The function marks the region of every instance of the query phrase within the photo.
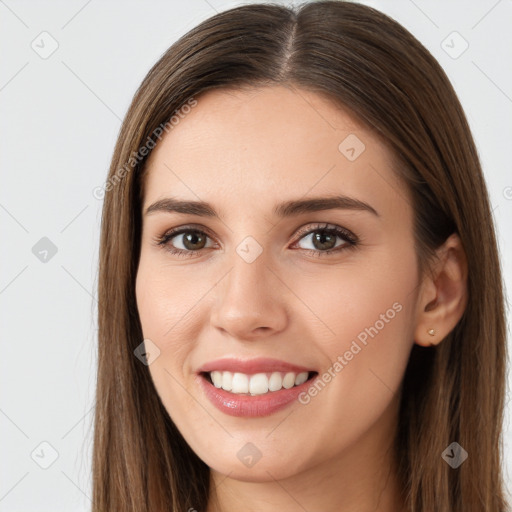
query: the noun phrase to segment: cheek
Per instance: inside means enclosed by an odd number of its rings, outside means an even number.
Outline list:
[[[142,252],[136,282],[136,295],[137,307],[143,334],[145,340],[151,340],[159,349],[159,355],[148,367],[156,389],[167,410],[170,411],[168,396],[175,396],[168,391],[173,389],[177,383],[174,378],[180,381],[183,379],[183,363],[186,356],[186,344],[180,340],[187,340],[179,332],[181,325],[180,318],[186,318],[185,304],[187,300],[175,295],[179,288],[178,283],[169,280],[157,265]]]
[[[190,328],[195,326],[194,320],[195,310],[201,297],[207,290],[203,282],[193,279],[193,271],[185,269],[185,267],[170,268],[145,256],[143,251],[138,270],[136,284],[136,294],[137,306],[143,332],[145,338],[154,339],[163,352],[171,348],[175,350],[179,348],[180,340],[186,340],[190,343]],[[179,335],[186,329],[189,334],[186,338]]]
[[[325,374],[325,380],[333,383],[331,397],[334,403],[338,401],[355,407],[357,403],[368,404],[368,411],[373,407],[384,407],[400,386],[413,342],[415,303],[418,279],[415,256],[411,243],[411,248],[402,248],[402,252],[380,252],[378,258],[368,257],[367,262],[352,268],[348,266],[328,269],[323,276],[317,275],[309,280],[295,278],[294,291],[301,297],[305,297],[308,308],[314,315],[307,312],[303,317],[306,326],[316,324],[315,331],[310,330],[309,338],[323,354],[327,373],[344,376],[336,379]]]
[[[409,326],[417,291],[418,277],[413,250],[404,249],[400,255],[394,251],[381,251],[354,264],[334,266],[309,276],[301,278],[291,273],[284,279],[293,284],[294,293],[301,298],[307,307],[302,306],[303,318],[310,318],[310,323],[322,324],[316,333],[321,335],[323,344],[330,353],[334,350],[342,348],[353,339],[358,338],[364,346],[365,338],[372,339],[379,337],[382,341],[393,338]]]
[[[157,392],[170,416],[175,421],[180,418],[186,418],[187,403],[189,404],[190,397],[186,391],[186,372],[190,370],[187,365],[189,355],[193,350],[199,335],[196,331],[195,308],[200,298],[205,292],[193,282],[187,272],[162,266],[142,252],[136,282],[136,302],[144,339],[150,339],[160,350],[159,356],[148,366],[149,371]],[[182,428],[191,428],[189,425]]]

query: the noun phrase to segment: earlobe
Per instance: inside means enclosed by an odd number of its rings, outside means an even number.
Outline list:
[[[458,234],[452,234],[436,252],[436,261],[432,269],[432,273],[424,277],[418,299],[418,311],[414,339],[416,344],[427,347],[439,344],[453,329],[463,315],[467,302],[467,262],[465,252]]]

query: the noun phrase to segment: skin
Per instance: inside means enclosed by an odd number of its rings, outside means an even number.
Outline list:
[[[158,143],[148,162],[143,209],[168,196],[209,202],[221,218],[161,211],[143,214],[141,253],[136,285],[137,303],[144,336],[158,346],[160,354],[148,368],[164,406],[189,445],[211,469],[211,495],[208,511],[301,511],[305,510],[397,512],[404,509],[392,448],[397,422],[401,385],[412,344],[437,344],[455,326],[465,307],[466,265],[459,239],[454,234],[439,251],[432,276],[419,276],[413,236],[413,212],[408,190],[393,173],[391,155],[384,143],[345,112],[320,95],[291,87],[275,86],[243,91],[215,90],[198,97],[198,104]],[[364,329],[374,325],[396,302],[402,309],[353,358],[307,405],[296,402],[279,412],[263,418],[236,418],[220,412],[208,401],[195,381],[195,371],[204,363],[224,356],[277,358],[325,373]],[[378,211],[329,209],[281,219],[273,215],[273,205],[286,200],[330,196],[341,193],[365,202]],[[189,225],[206,233],[207,241],[188,257],[175,256],[155,241],[170,229]],[[360,243],[329,255],[305,233],[323,223],[348,229],[358,237]],[[235,249],[248,235],[254,238],[263,251],[251,264],[242,258]],[[337,147],[351,133],[365,144],[365,150],[352,162]],[[249,441],[262,453],[259,461],[250,468],[241,463],[236,454]],[[177,235],[167,244],[186,251],[183,235]],[[337,247],[346,242],[336,236]],[[435,327],[434,337],[426,332]],[[315,258],[314,250],[325,254]]]

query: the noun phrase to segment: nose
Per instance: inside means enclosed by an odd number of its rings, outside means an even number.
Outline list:
[[[235,252],[231,260],[232,264],[228,275],[216,286],[217,294],[211,313],[211,321],[214,327],[239,340],[255,340],[269,337],[285,329],[289,318],[287,307],[290,303],[289,290],[270,267],[264,253],[250,263],[246,261]]]

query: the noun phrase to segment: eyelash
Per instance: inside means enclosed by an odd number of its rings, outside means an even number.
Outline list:
[[[331,234],[338,236],[346,242],[340,246],[324,251],[311,249],[297,249],[311,253],[316,257],[326,257],[344,250],[355,248],[358,244],[359,240],[353,233],[346,229],[335,225],[330,228],[328,224],[322,225],[319,224],[308,230],[299,230],[297,243],[304,238],[313,233],[319,232]],[[192,257],[197,253],[204,249],[192,250],[184,250],[175,248],[168,243],[175,237],[184,233],[198,233],[211,238],[207,233],[192,226],[184,226],[167,232],[156,238],[156,244],[172,254],[181,257]]]

